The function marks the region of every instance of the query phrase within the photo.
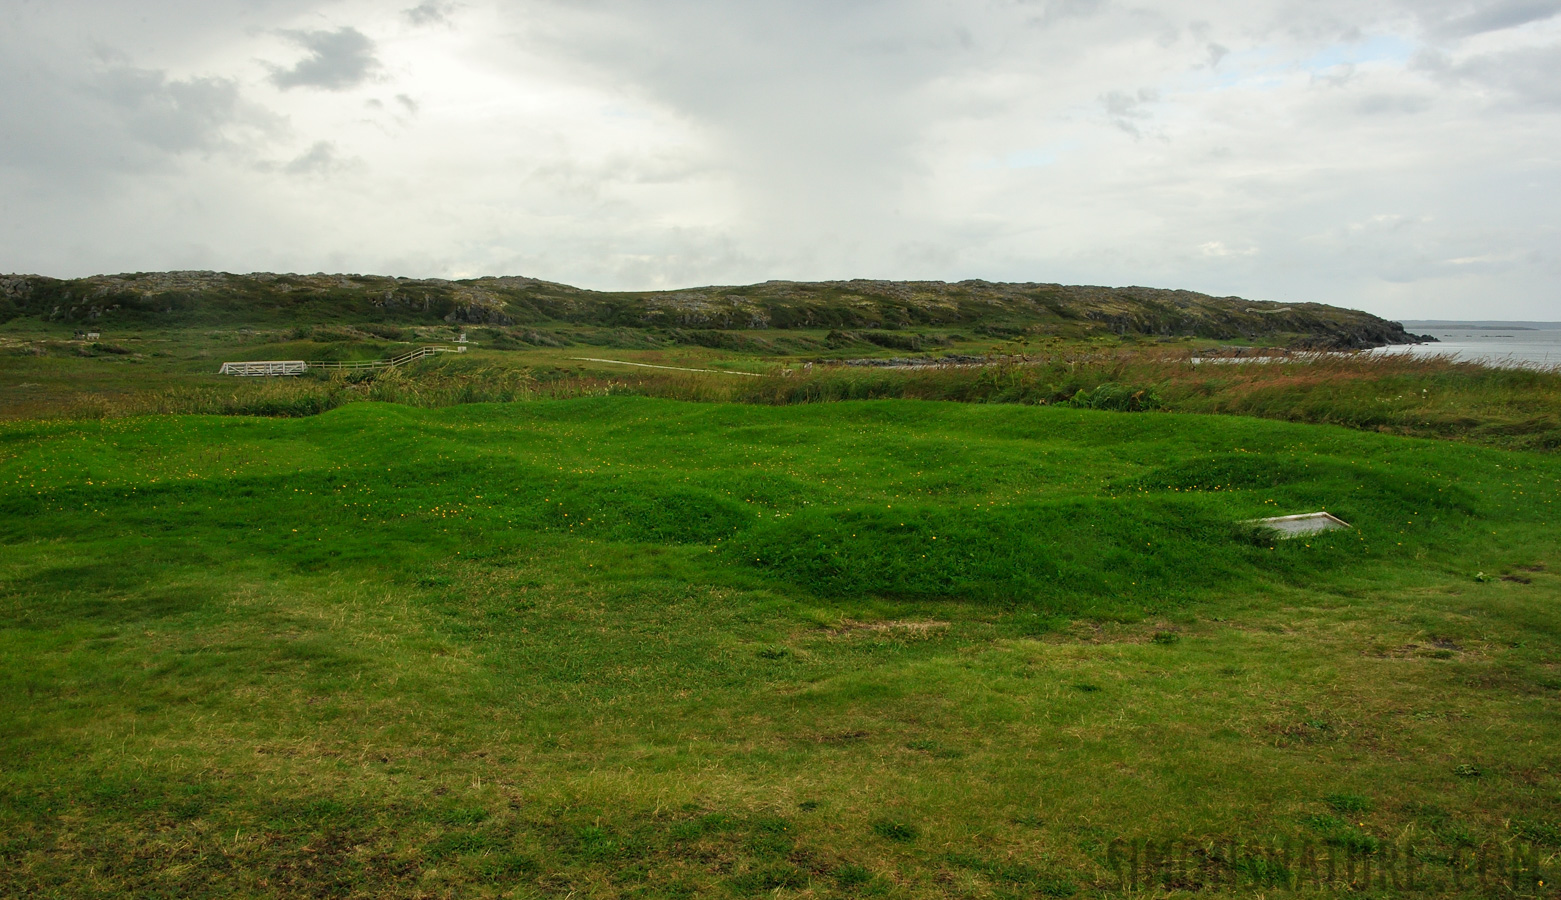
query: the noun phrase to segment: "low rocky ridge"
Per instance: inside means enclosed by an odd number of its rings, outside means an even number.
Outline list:
[[[1302,349],[1356,349],[1429,340],[1406,332],[1402,325],[1364,312],[1315,303],[1283,303],[1141,287],[1069,286],[1039,283],[846,281],[808,283],[774,281],[756,285],[649,292],[597,292],[525,277],[489,277],[456,281],[356,275],[231,274],[211,272],[163,272],[99,276],[66,280],[27,275],[0,276],[0,321],[21,316],[65,323],[116,322],[171,325],[261,325],[275,323],[445,323],[498,326],[556,323],[617,328],[772,329],[881,329],[960,327],[992,334],[1086,336],[1098,334],[1264,340]]]

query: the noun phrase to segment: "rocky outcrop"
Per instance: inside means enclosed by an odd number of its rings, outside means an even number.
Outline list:
[[[514,324],[514,319],[508,314],[504,302],[497,297],[482,291],[459,290],[455,295],[455,306],[444,318],[445,322],[462,324],[507,326]]]

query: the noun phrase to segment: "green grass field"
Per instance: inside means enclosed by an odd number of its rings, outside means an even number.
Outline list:
[[[1561,507],[1561,458],[1549,454],[1251,418],[892,400],[769,406],[612,396],[433,408],[356,402],[307,418],[165,416],[7,421],[0,436],[0,896],[1000,897],[1273,893],[1315,874],[1303,858],[1253,850],[1287,845],[1351,863],[1327,884],[1339,892],[1394,894],[1407,858],[1418,896],[1551,892],[1561,840]],[[1354,529],[1276,542],[1243,519],[1329,509]],[[1124,891],[1124,859],[1170,839],[1192,860]]]

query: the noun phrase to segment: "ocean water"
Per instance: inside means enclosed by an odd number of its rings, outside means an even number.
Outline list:
[[[1492,366],[1534,368],[1561,368],[1561,323],[1488,321],[1480,322],[1405,321],[1404,326],[1411,333],[1428,334],[1437,338],[1438,342],[1392,347],[1379,348],[1373,353],[1401,353],[1420,356],[1446,355],[1462,360],[1480,361]]]

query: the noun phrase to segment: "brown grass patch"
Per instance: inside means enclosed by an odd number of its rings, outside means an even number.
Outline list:
[[[834,633],[843,635],[860,633],[927,635],[950,627],[951,622],[936,620],[891,620],[872,622],[863,622],[845,619],[831,629]]]

